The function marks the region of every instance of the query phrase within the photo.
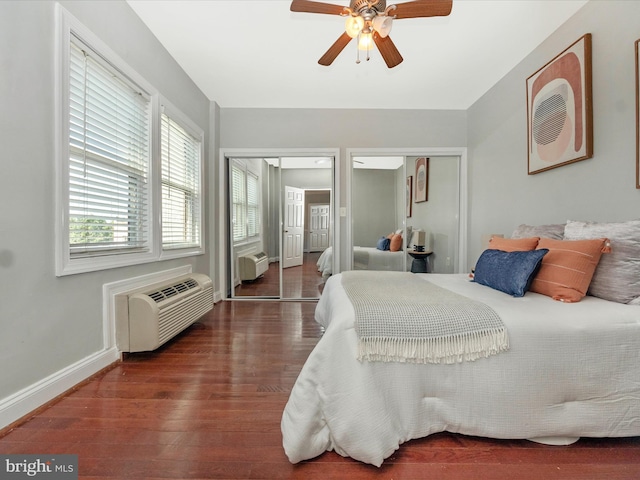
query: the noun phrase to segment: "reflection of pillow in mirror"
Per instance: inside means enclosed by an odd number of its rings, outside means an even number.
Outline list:
[[[389,250],[393,252],[397,251],[402,250],[402,236],[398,234],[394,234],[390,240],[390,243]]]
[[[377,242],[376,248],[379,250],[386,251],[384,250],[389,250],[390,243],[390,239],[385,237],[381,237]]]
[[[407,246],[409,249],[412,236],[412,226],[407,226],[406,228],[407,242]]]
[[[541,265],[542,259],[549,250],[541,249],[529,251],[518,251],[508,252],[500,250],[487,249],[482,253],[476,265],[473,281],[516,297],[522,297],[528,291],[532,281]]]

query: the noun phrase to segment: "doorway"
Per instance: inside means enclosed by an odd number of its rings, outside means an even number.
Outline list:
[[[315,300],[320,296],[324,282],[317,268],[316,262],[321,252],[316,249],[318,241],[333,244],[336,233],[334,226],[335,210],[334,185],[336,156],[319,156],[309,154],[302,156],[269,156],[265,154],[249,156],[235,156],[226,151],[223,156],[227,191],[225,206],[226,259],[225,278],[228,299],[260,299]],[[315,207],[311,216],[311,204],[324,203],[322,231],[312,228],[311,220],[316,221]],[[244,179],[238,170],[246,169],[244,188],[238,181]],[[243,207],[248,213],[242,217]],[[241,199],[243,195],[247,198],[243,204]],[[248,234],[241,236],[243,228]],[[252,202],[252,198],[258,198],[258,202]]]

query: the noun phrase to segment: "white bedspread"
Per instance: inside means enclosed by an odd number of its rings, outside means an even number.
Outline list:
[[[404,259],[405,255],[404,251],[383,251],[373,247],[365,247],[355,246],[353,249],[353,270],[360,270],[399,271],[405,271]],[[318,271],[322,274],[323,278],[327,278],[332,275],[332,247],[328,247],[321,254],[317,262]]]
[[[519,299],[469,281],[466,275],[416,275],[416,281],[427,280],[473,299],[485,302],[499,314],[509,331],[510,351],[473,362],[448,365],[359,362],[356,358],[357,339],[354,329],[354,312],[337,274],[328,280],[316,310],[316,320],[326,327],[326,331],[304,365],[284,411],[281,425],[285,452],[292,463],[315,457],[328,450],[378,466],[404,442],[442,431],[497,438],[554,440],[549,437],[615,437],[640,435],[640,307],[613,303],[589,296],[578,303],[566,304],[532,292]]]

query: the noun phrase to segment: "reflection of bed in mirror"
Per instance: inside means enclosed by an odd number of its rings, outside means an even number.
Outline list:
[[[365,247],[355,246],[353,249],[353,270],[360,270],[402,271],[405,269],[404,259],[406,254],[402,250],[396,251],[384,250],[380,250],[374,247]],[[330,246],[322,253],[317,262],[318,270],[322,275],[324,279],[332,275],[332,267],[333,263],[332,254],[332,247]]]

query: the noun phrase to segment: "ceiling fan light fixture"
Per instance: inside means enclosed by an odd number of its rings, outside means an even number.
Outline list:
[[[391,30],[393,21],[392,17],[382,15],[378,15],[372,19],[372,25],[375,30],[380,36],[380,37],[384,38],[388,36]]]
[[[362,30],[364,26],[364,19],[360,16],[350,16],[346,18],[345,26],[345,30],[348,35],[352,38],[357,37]]]
[[[364,32],[360,34],[358,42],[358,49],[361,50],[366,51],[371,50],[374,44],[373,38],[373,34],[370,32],[364,33]]]

